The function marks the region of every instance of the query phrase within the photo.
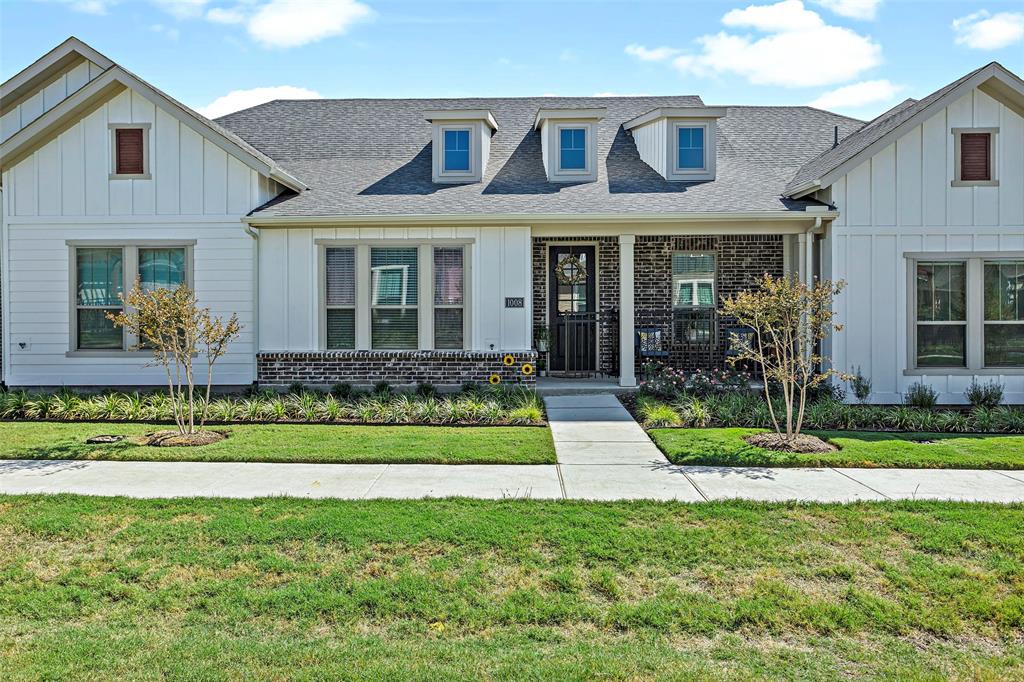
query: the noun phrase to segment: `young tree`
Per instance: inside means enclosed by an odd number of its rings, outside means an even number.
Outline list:
[[[791,443],[801,432],[808,391],[835,376],[846,379],[846,375],[825,367],[819,349],[821,341],[831,333],[841,331],[843,326],[833,322],[832,300],[845,286],[844,282],[818,281],[811,287],[794,276],[778,278],[765,274],[751,290],[739,293],[723,301],[723,312],[754,331],[752,335],[732,335],[731,342],[739,353],[728,359],[731,364],[747,360],[760,364],[764,376],[765,394],[774,428],[784,442]],[[780,385],[785,413],[784,432],[769,392],[769,384],[773,381]]]
[[[154,358],[151,364],[159,364],[165,369],[175,422],[180,435],[193,434],[202,429],[206,421],[212,383],[213,365],[226,351],[228,344],[238,336],[241,326],[234,314],[225,322],[221,317],[212,316],[208,308],[199,308],[194,290],[183,284],[173,289],[161,288],[145,290],[137,280],[132,290],[125,296],[120,296],[125,307],[121,313],[106,315],[118,326],[128,329],[138,340],[137,349],[152,351]],[[192,360],[201,355],[206,359],[206,384],[198,430],[196,426],[195,373]]]

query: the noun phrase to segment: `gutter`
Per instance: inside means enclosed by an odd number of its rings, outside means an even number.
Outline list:
[[[836,219],[840,213],[823,207],[808,207],[814,210],[798,211],[731,212],[703,213],[615,214],[461,214],[361,215],[268,216],[252,215],[243,217],[242,221],[248,225],[265,227],[304,225],[375,224],[390,225],[445,224],[492,225],[535,225],[540,223],[587,224],[627,223],[632,224],[698,223],[730,221],[786,222],[814,218],[819,225],[822,219]]]

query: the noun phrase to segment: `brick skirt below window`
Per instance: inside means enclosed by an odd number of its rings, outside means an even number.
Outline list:
[[[315,352],[282,352],[260,353],[257,357],[258,383],[269,386],[284,386],[296,382],[312,385],[328,385],[343,382],[359,385],[370,385],[383,380],[398,385],[426,382],[439,386],[458,386],[467,382],[485,383],[493,373],[499,375],[503,384],[523,384],[531,387],[535,385],[537,353],[530,351],[505,353],[465,351],[319,351]],[[527,375],[521,371],[526,362],[533,367],[534,373]],[[506,355],[511,355],[516,362],[506,366],[503,361]]]

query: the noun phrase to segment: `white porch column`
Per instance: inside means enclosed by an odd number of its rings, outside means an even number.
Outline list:
[[[800,232],[797,236],[797,272],[800,283],[806,283],[807,279],[806,268],[807,264],[806,251],[806,247],[808,236],[806,232]]]
[[[619,235],[619,284],[620,290],[619,313],[619,327],[620,369],[619,386],[630,387],[636,386],[634,359],[635,320],[634,301],[634,253],[635,235]]]

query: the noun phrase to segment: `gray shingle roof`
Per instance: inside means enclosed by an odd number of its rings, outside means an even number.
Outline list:
[[[693,183],[670,183],[641,161],[633,141],[620,124],[660,106],[702,106],[701,98],[690,96],[667,97],[575,98],[496,98],[401,100],[279,100],[221,117],[217,122],[252,144],[310,186],[310,191],[282,196],[257,211],[262,216],[352,216],[506,214],[601,214],[776,211],[801,210],[813,201],[793,201],[781,196],[787,180],[807,161],[830,147],[836,124],[844,136],[863,126],[863,122],[808,107],[727,107],[727,115],[718,121],[716,181]],[[422,114],[429,109],[490,109],[498,124],[483,182],[465,185],[436,185],[431,180],[431,127]],[[532,124],[540,107],[607,107],[607,114],[598,126],[598,180],[590,184],[548,183],[542,164],[540,138]]]
[[[868,123],[841,141],[837,147],[828,150],[804,164],[786,185],[785,194],[791,195],[840,166],[877,141],[975,75],[989,66],[989,64],[971,72],[920,100],[906,100]]]

